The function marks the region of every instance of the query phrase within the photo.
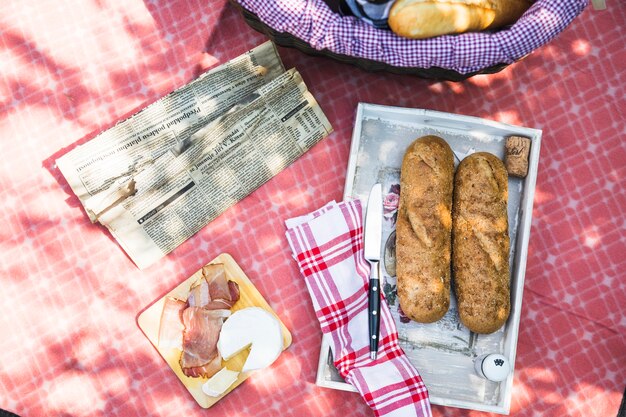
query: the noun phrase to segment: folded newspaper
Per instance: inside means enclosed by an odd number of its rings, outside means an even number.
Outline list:
[[[176,90],[58,159],[57,165],[80,200],[90,219],[107,227],[139,269],[147,267],[170,252],[226,210],[277,174],[332,131],[331,125],[295,69],[285,70],[273,44],[268,42],[206,73],[187,85]]]

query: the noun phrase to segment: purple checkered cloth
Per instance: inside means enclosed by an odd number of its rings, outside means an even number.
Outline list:
[[[275,30],[293,35],[318,50],[326,50],[339,54],[381,62],[398,67],[426,68],[437,67],[453,70],[463,74],[474,72],[494,65],[513,63],[554,38],[587,6],[589,0],[537,0],[517,22],[508,28],[495,32],[475,32],[417,40],[402,38],[387,30],[377,29],[352,16],[343,16],[333,13],[323,0],[235,0],[244,8],[258,16],[261,21]]]

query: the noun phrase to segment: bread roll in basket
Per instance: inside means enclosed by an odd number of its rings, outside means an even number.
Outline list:
[[[394,33],[408,38],[419,39],[424,39],[436,36],[499,28],[514,23],[531,5],[530,0],[395,0],[389,14],[388,23]]]
[[[353,16],[343,16],[332,10],[325,0],[229,0],[237,8],[251,27],[265,34],[278,45],[295,47],[308,54],[328,56],[339,61],[352,64],[369,71],[385,71],[395,73],[416,75],[425,78],[459,81],[477,74],[494,73],[519,60],[551,40],[567,27],[587,6],[589,0],[538,0],[514,23],[501,29],[440,36],[424,39],[410,39],[398,36],[390,30],[378,29]]]

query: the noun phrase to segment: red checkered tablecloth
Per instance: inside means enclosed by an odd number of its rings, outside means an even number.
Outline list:
[[[624,218],[626,163],[626,82],[624,77],[626,4],[608,1],[608,11],[585,10],[560,36],[522,61],[495,75],[474,77],[462,83],[436,82],[407,76],[368,73],[327,59],[310,57],[292,49],[278,48],[286,67],[297,67],[336,130],[283,172],[227,212],[150,269],[139,271],[103,227],[91,224],[53,161],[105,128],[187,82],[206,69],[221,64],[266,40],[247,26],[226,0],[209,1],[7,0],[0,3],[0,223],[0,407],[24,416],[294,416],[359,416],[372,414],[358,394],[319,388],[314,383],[322,334],[305,286],[284,236],[284,219],[304,214],[342,195],[355,110],[358,101],[452,112],[544,129],[520,328],[511,416],[615,416],[626,384],[626,226]],[[294,344],[266,371],[255,375],[207,412],[200,408],[139,330],[135,319],[141,310],[223,251],[231,253],[292,332]],[[480,416],[481,412],[433,406],[434,416]]]

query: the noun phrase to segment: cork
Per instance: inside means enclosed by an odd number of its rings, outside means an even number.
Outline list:
[[[524,178],[528,172],[528,160],[531,144],[531,140],[527,138],[518,136],[511,136],[506,139],[505,150],[505,157],[504,162],[509,175]]]

